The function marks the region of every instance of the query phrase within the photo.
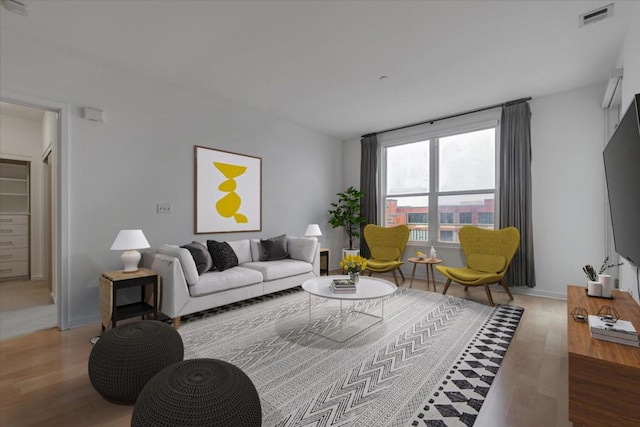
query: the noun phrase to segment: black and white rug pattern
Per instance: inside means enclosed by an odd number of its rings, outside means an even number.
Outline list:
[[[426,405],[415,415],[412,426],[447,427],[460,426],[472,426],[487,395],[509,346],[524,310],[520,307],[508,306],[498,306],[483,326],[427,401]]]
[[[340,344],[312,333],[328,330],[343,322],[355,325],[363,315],[353,312],[350,304],[340,319],[337,301],[308,296],[305,292],[295,291],[212,310],[185,320],[179,331],[185,344],[185,359],[207,357],[225,360],[239,367],[251,378],[261,398],[264,426],[469,426],[473,424],[517,326],[523,310],[512,306],[491,307],[467,300],[424,291],[402,288],[384,300],[384,320]],[[380,314],[381,300],[358,304],[354,309]]]

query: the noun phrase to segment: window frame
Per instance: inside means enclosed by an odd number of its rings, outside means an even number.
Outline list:
[[[440,228],[438,206],[438,197],[448,196],[494,193],[494,229],[498,228],[499,208],[498,203],[500,191],[499,187],[500,165],[500,120],[501,108],[496,108],[454,118],[411,127],[400,130],[378,134],[378,192],[377,198],[379,217],[377,221],[381,224],[385,224],[386,211],[386,199],[391,198],[414,197],[428,197],[429,216],[429,236],[428,241],[410,240],[409,244],[415,246],[433,246],[459,248],[460,244],[456,242],[439,241]],[[482,189],[458,191],[438,191],[439,185],[439,139],[455,135],[495,128],[495,166],[495,189]],[[429,147],[429,188],[427,192],[396,194],[386,192],[387,175],[386,164],[386,148],[430,140]]]

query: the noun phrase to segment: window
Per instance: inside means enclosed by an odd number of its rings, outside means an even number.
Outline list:
[[[443,230],[441,230],[440,233],[440,241],[447,242],[452,242],[453,240],[453,231]]]
[[[496,154],[497,114],[490,119],[468,123],[454,129],[441,125],[436,129],[424,124],[423,130],[415,129],[391,136],[382,135],[379,139],[382,152],[380,157],[381,189],[384,207],[381,211],[387,226],[406,223],[411,231],[409,240],[420,242],[445,242],[458,243],[458,230],[466,223],[494,229],[494,202],[496,190]]]
[[[490,224],[490,225],[494,224],[494,212],[478,212],[478,224]]]
[[[470,212],[460,212],[459,215],[459,223],[462,224],[472,224],[472,213]]]
[[[451,212],[440,212],[440,223],[443,224],[452,224],[453,222],[453,213]]]
[[[407,213],[407,223],[410,224],[427,224],[428,222],[428,214],[425,212],[421,213]]]

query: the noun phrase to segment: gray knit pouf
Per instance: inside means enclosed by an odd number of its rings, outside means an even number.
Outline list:
[[[241,370],[230,363],[214,359],[192,359],[179,362],[167,367],[150,380],[140,394],[133,411],[131,427],[218,426],[222,427],[239,426],[248,427],[261,426],[261,406],[258,394],[250,378]]]
[[[119,402],[133,404],[148,381],[156,374],[166,367],[184,359],[184,348],[181,336],[169,325],[159,321],[145,320],[124,324],[108,331],[97,341],[90,354],[88,366],[88,372],[92,385],[104,398]]]

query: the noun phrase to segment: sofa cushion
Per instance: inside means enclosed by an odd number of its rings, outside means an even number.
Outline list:
[[[212,270],[213,264],[211,256],[208,250],[205,246],[198,242],[192,242],[192,243],[183,245],[180,247],[187,249],[191,254],[194,260],[199,275],[207,271]]]
[[[312,263],[315,257],[316,253],[316,249],[318,244],[317,240],[304,237],[288,237],[287,242],[287,250],[289,254],[290,258],[307,262]]]
[[[287,251],[287,236],[285,234],[267,239],[262,239],[260,242],[260,246],[261,250],[260,252],[259,261],[271,261],[284,259],[288,257],[289,255]]]
[[[199,275],[193,258],[188,250],[175,245],[164,244],[157,248],[158,253],[178,258],[180,262],[187,284],[193,285],[199,282]]]
[[[239,266],[219,271],[213,271],[207,272],[200,276],[200,281],[195,285],[189,287],[189,292],[192,297],[196,297],[213,293],[241,287],[249,285],[261,283],[263,279],[262,274],[255,270],[247,269]]]
[[[235,253],[238,259],[238,264],[243,264],[252,261],[252,256],[251,254],[249,240],[245,238],[244,240],[232,241],[227,242],[232,249]]]
[[[215,269],[219,271],[223,271],[238,265],[238,259],[235,253],[229,244],[225,242],[218,242],[214,240],[207,240],[207,246],[212,258]]]
[[[265,282],[291,276],[302,274],[313,271],[313,265],[309,263],[302,261],[290,259],[283,259],[283,260],[255,262],[247,263],[242,266],[247,269],[251,269],[260,272],[263,277]]]

